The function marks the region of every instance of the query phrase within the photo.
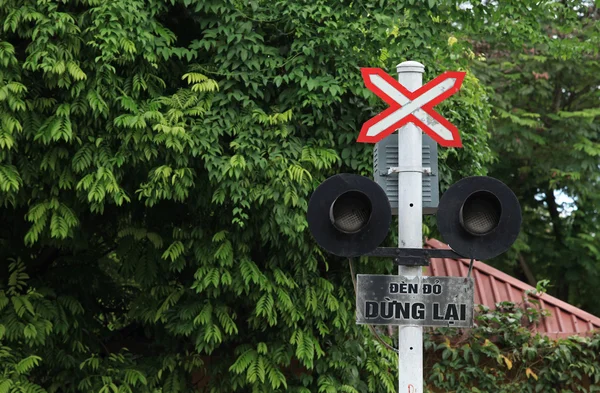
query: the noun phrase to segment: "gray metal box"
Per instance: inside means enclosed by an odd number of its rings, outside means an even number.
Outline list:
[[[394,216],[398,214],[398,173],[388,174],[388,169],[392,167],[398,167],[399,163],[398,152],[398,134],[394,133],[375,144],[373,166],[374,164],[374,172],[373,174],[375,182],[383,188],[389,199]],[[423,173],[422,188],[422,196],[423,214],[435,214],[439,203],[439,185],[438,170],[437,143],[426,134],[422,134],[422,164],[423,168],[430,168],[431,172],[429,174]]]

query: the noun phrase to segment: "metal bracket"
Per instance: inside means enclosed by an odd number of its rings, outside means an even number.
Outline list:
[[[408,171],[409,172],[421,172],[426,175],[429,176],[435,176],[433,175],[431,167],[415,168],[415,171],[410,168],[406,169],[408,168],[394,167],[390,167],[387,172],[388,173],[383,175],[388,176],[392,174]]]
[[[429,249],[407,248],[379,247],[369,253],[365,254],[366,256],[394,258],[394,263],[397,265],[410,266],[429,266],[429,258],[443,258],[464,259],[465,257],[450,249]]]

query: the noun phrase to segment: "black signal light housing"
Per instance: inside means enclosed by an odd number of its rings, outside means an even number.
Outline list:
[[[520,204],[511,189],[499,180],[491,177],[481,176],[473,176],[461,180],[451,186],[443,195],[440,201],[437,214],[437,221],[438,229],[444,240],[457,253],[465,257],[482,260],[489,259],[499,255],[509,249],[518,236],[522,220]]]
[[[369,178],[352,174],[338,174],[329,178],[319,185],[311,197],[308,206],[307,219],[310,232],[321,247],[332,254],[345,257],[353,257],[366,254],[377,248],[383,241],[388,233],[392,217],[390,204],[387,196],[382,188]]]

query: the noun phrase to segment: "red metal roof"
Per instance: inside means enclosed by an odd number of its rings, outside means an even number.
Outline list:
[[[533,328],[534,331],[555,338],[576,335],[587,335],[593,330],[600,330],[600,318],[595,316],[547,294],[528,294],[528,297],[538,299],[542,308],[550,312],[549,316],[543,318],[541,322]],[[482,304],[493,309],[496,303],[507,301],[515,303],[522,303],[526,291],[535,290],[535,288],[500,271],[480,261],[475,261],[473,266],[472,275],[475,280],[475,304]],[[467,275],[470,260],[466,259],[432,258],[425,274],[432,276],[454,276],[463,277]],[[425,247],[440,249],[449,249],[447,245],[435,239],[428,239]]]

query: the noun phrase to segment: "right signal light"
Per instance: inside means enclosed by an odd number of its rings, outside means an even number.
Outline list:
[[[443,195],[438,206],[437,219],[438,228],[443,238],[455,252],[465,257],[482,260],[493,258],[509,249],[518,236],[522,220],[520,205],[515,195],[509,187],[495,178],[483,176],[475,176],[463,179],[452,185]]]

